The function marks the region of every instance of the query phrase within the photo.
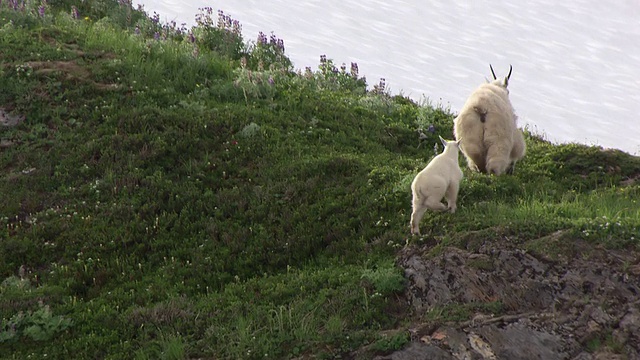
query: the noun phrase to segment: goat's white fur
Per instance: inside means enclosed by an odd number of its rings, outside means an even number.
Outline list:
[[[427,209],[443,211],[448,210],[454,213],[457,207],[456,202],[459,189],[459,185],[463,175],[458,162],[459,148],[460,141],[447,141],[440,137],[441,141],[445,147],[443,152],[432,159],[426,167],[416,175],[411,185],[412,193],[412,203],[413,209],[411,217],[411,233],[419,235],[419,223]],[[448,202],[445,206],[441,201],[444,196]]]
[[[508,82],[508,76],[481,85],[470,95],[459,114],[454,120],[454,135],[457,140],[463,139],[460,147],[471,170],[498,175],[514,170],[515,162],[525,157],[526,146],[522,132],[517,126],[517,117],[509,99]]]

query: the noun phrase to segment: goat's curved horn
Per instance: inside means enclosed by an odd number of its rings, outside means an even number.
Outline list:
[[[495,74],[494,69],[493,69],[491,64],[490,63],[490,67],[494,80],[497,80],[497,78]]]
[[[507,78],[509,81],[512,71],[512,65],[510,65],[510,69],[508,75],[507,74]]]

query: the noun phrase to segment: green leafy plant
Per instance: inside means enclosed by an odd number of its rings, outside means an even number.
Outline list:
[[[66,330],[73,324],[72,320],[63,316],[53,314],[49,306],[40,304],[39,309],[34,311],[20,312],[7,319],[3,319],[3,325],[0,334],[0,342],[15,342],[24,337],[29,338],[35,341],[47,341],[53,338],[57,334]]]

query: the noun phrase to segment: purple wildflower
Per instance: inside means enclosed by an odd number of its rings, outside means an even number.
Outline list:
[[[258,35],[258,37],[257,41],[258,45],[267,45],[268,43],[267,37],[266,36],[261,30]]]
[[[225,16],[223,11],[222,10],[218,10],[218,28],[224,29],[225,28],[226,16]]]
[[[232,25],[232,30],[234,34],[239,35],[241,34],[241,31],[242,27],[239,21],[237,20],[233,20]]]
[[[379,84],[373,86],[373,93],[380,94],[385,94],[386,82],[385,78],[380,78]]]
[[[80,15],[79,16],[79,12],[76,6],[72,6],[71,14],[72,14],[73,19],[79,19]]]
[[[358,77],[358,73],[359,71],[357,63],[353,62],[351,62],[351,71],[350,71],[352,76],[357,78]]]
[[[277,47],[283,54],[285,50],[284,44],[284,40],[280,39],[278,39],[277,43]]]
[[[134,32],[136,35],[140,35],[141,33],[140,27],[137,24],[134,31]]]
[[[321,55],[320,58],[320,62],[323,64],[327,62],[327,58],[326,55]]]
[[[151,18],[151,19],[154,24],[158,24],[160,20],[160,15],[156,12],[154,10],[154,13],[152,17]]]
[[[272,87],[275,83],[275,82],[272,76],[269,76],[268,81],[268,82]]]
[[[192,33],[194,32],[189,32],[188,36],[188,40],[189,42],[194,43],[196,42],[196,38],[194,34]]]
[[[434,125],[432,124],[430,124],[427,130],[429,133],[434,134],[436,131],[436,129]]]
[[[156,40],[160,40],[160,34],[159,32],[155,32],[154,35],[154,39]]]
[[[344,73],[342,74],[346,73],[346,64],[344,63],[343,62],[340,68],[341,73]]]
[[[40,17],[44,17],[45,15],[46,8],[45,5],[42,5],[38,7],[38,13]]]
[[[198,9],[202,12],[201,13],[196,15],[196,21],[198,25],[203,26],[212,26],[213,22],[211,18],[211,14],[213,13],[213,9],[210,7],[203,7],[205,8],[200,8]]]

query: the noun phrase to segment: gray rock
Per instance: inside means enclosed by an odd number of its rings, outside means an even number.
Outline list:
[[[423,256],[429,249],[410,247],[403,250],[397,263],[405,269],[408,286],[405,295],[415,319],[424,319],[433,308],[443,308],[455,304],[480,304],[500,301],[504,310],[501,316],[479,312],[472,314],[473,318],[463,322],[443,324],[415,323],[415,328],[427,329],[404,350],[379,359],[556,359],[592,360],[610,358],[640,359],[638,352],[640,348],[640,277],[630,274],[628,264],[637,262],[638,253],[587,248],[588,257],[576,256],[553,260],[526,252],[503,240],[497,238],[496,242],[486,242],[475,251],[447,247],[440,255],[429,258]],[[603,339],[609,336],[619,345],[616,350],[622,354],[614,354],[605,346],[594,353],[588,347],[594,339]]]
[[[374,360],[456,360],[456,358],[451,355],[446,351],[434,345],[429,345],[419,342],[412,342],[409,346],[402,350],[394,352],[393,354],[386,356],[379,356],[374,358]]]

